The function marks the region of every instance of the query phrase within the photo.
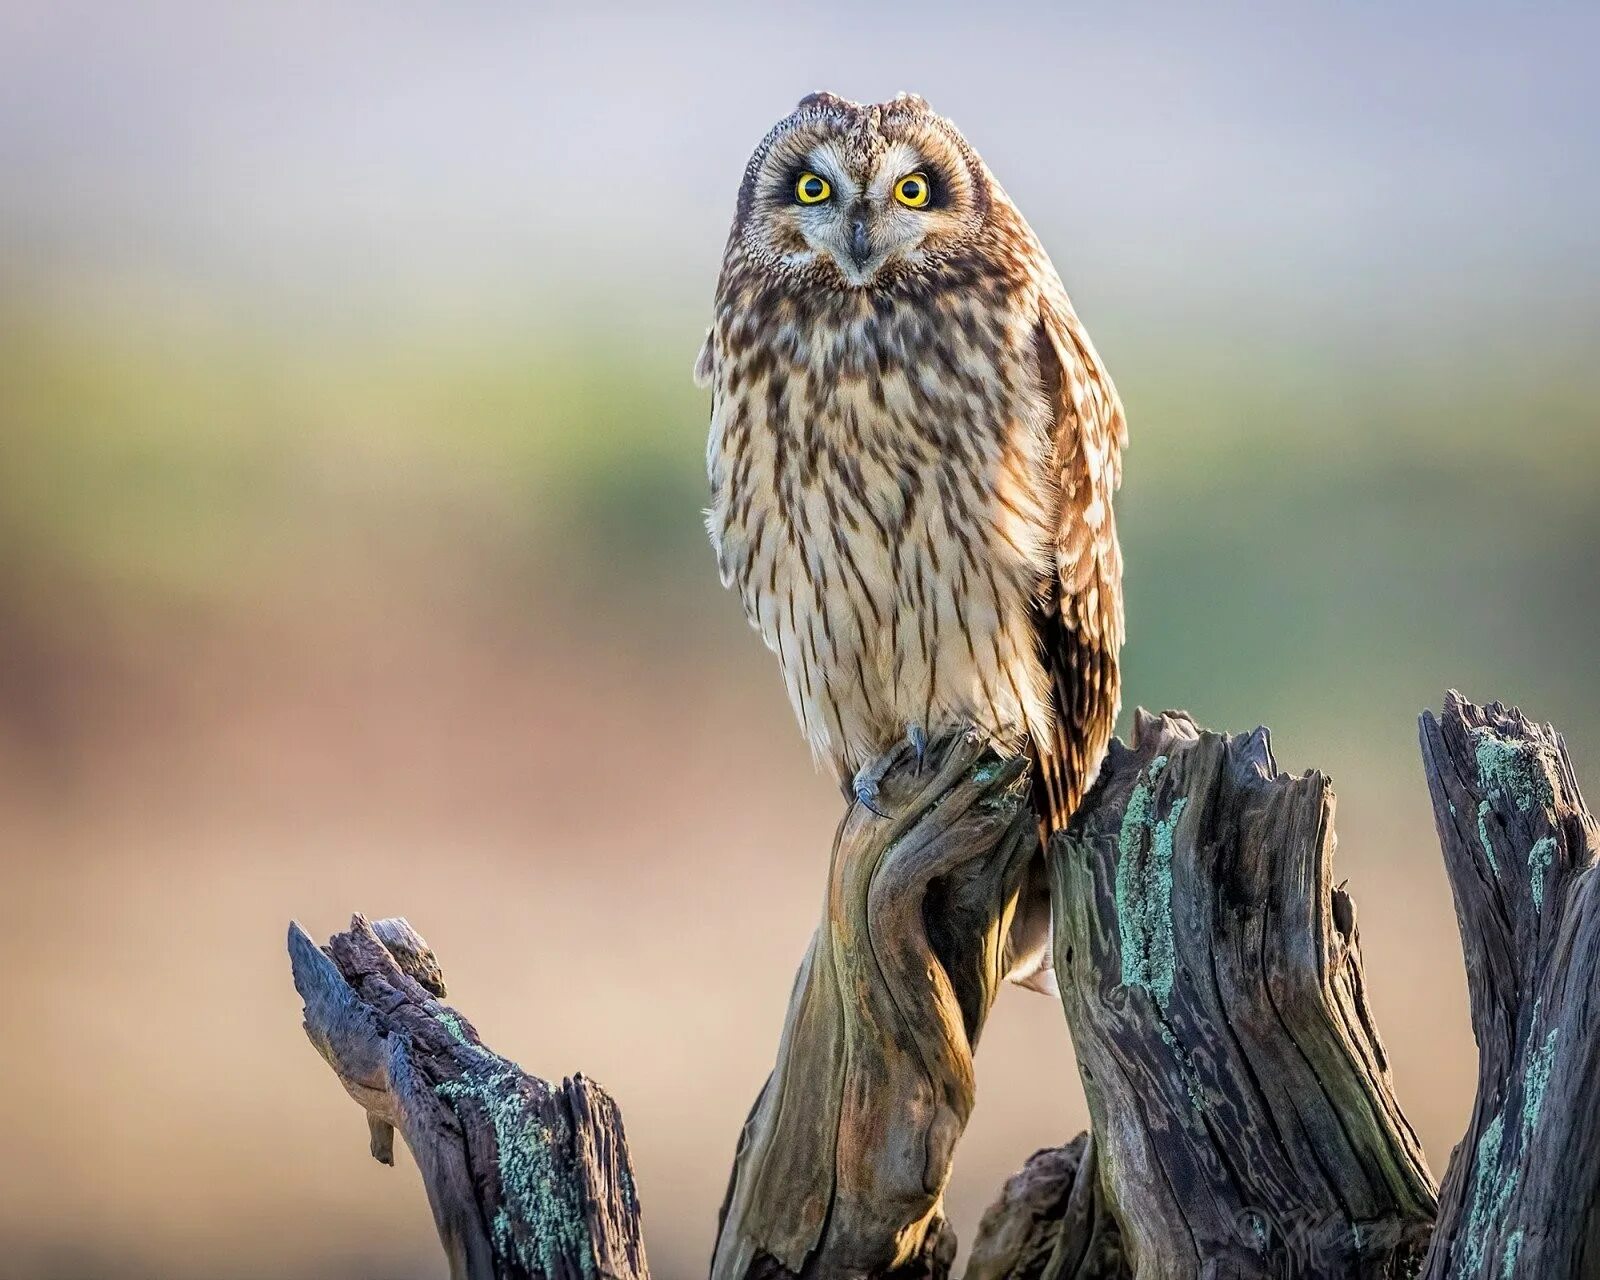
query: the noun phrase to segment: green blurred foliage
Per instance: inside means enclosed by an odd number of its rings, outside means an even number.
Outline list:
[[[408,561],[440,560],[511,601],[532,601],[530,575],[604,617],[643,591],[660,630],[692,625],[716,589],[700,526],[705,395],[691,385],[694,325],[594,307],[558,332],[545,323],[442,327],[399,319],[367,331],[307,333],[184,307],[54,307],[33,303],[4,313],[0,360],[8,447],[0,478],[0,523],[15,576],[104,587],[133,600],[173,595],[206,603],[294,591],[307,563],[336,564],[347,547],[381,543],[400,578]],[[1339,705],[1345,722],[1396,703],[1407,714],[1454,683],[1479,696],[1516,697],[1575,731],[1599,719],[1600,679],[1588,645],[1600,597],[1594,565],[1600,522],[1590,489],[1600,455],[1600,377],[1585,352],[1540,350],[1502,334],[1495,348],[1421,350],[1352,342],[1309,349],[1281,339],[1107,345],[1134,432],[1118,511],[1127,559],[1129,703],[1182,704],[1215,723],[1310,722]]]

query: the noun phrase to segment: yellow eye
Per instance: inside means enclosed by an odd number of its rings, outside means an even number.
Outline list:
[[[796,184],[795,191],[796,198],[801,204],[814,205],[827,200],[831,194],[831,186],[825,179],[814,173],[808,171],[801,174]]]
[[[918,172],[904,177],[897,182],[894,188],[894,196],[902,205],[912,208],[921,208],[929,203],[931,192],[930,182],[924,173]]]

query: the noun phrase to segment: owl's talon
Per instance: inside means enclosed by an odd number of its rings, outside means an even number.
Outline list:
[[[915,754],[917,772],[920,773],[925,763],[928,744],[926,732],[921,726],[913,725],[908,728],[907,739]]]
[[[882,818],[887,818],[891,816],[876,804],[880,790],[876,782],[858,780],[854,785],[854,792],[856,800],[864,807],[875,815]]]
[[[864,765],[856,774],[852,783],[852,790],[856,800],[864,807],[878,817],[889,818],[889,814],[879,807],[880,786],[888,764],[889,757],[882,757]]]

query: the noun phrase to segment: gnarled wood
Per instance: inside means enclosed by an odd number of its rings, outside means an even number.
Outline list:
[[[1065,1146],[1038,1151],[1007,1183],[980,1223],[963,1280],[1122,1280],[1130,1274],[1122,1256],[1120,1234],[1104,1198],[1093,1141],[1086,1132]]]
[[[304,1030],[350,1094],[367,1111],[373,1156],[392,1165],[394,1131],[398,1128],[419,1166],[454,1280],[648,1280],[637,1198],[619,1110],[604,1090],[579,1075],[553,1087],[486,1048],[467,1019],[440,1001],[445,983],[431,951],[404,919],[367,923],[359,914],[321,950],[297,924],[290,924],[288,943],[295,983],[304,1003]]]
[[[940,1207],[954,1149],[975,1100],[972,1051],[1002,976],[1003,945],[1023,869],[1037,848],[1034,820],[1020,789],[1026,762],[994,758],[976,734],[936,742],[921,767],[907,752],[898,753],[880,788],[887,819],[852,804],[836,836],[822,920],[796,981],[775,1065],[742,1131],[711,1270],[714,1280],[742,1280],[756,1276],[944,1276],[956,1246]]]
[[[1437,825],[1459,920],[1468,974],[1472,1021],[1479,1050],[1479,1083],[1470,1129],[1453,1156],[1443,1188],[1439,1228],[1422,1274],[1430,1279],[1492,1277],[1498,1280],[1576,1280],[1600,1275],[1600,889],[1600,827],[1586,809],[1561,735],[1497,703],[1481,709],[1450,692],[1440,717],[1421,716],[1422,751]]]
[[[1199,1277],[1384,1277],[1409,1275],[1427,1246],[1436,1192],[1418,1141],[1400,1109],[1366,1001],[1352,903],[1331,881],[1333,796],[1319,773],[1294,779],[1278,774],[1264,729],[1236,738],[1201,732],[1186,715],[1139,713],[1132,746],[1115,744],[1074,824],[1052,844],[1056,971],[1087,1094],[1106,1192],[1133,1272],[1141,1280]]]

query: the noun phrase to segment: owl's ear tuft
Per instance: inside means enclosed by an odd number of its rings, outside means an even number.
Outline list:
[[[931,113],[932,109],[927,100],[919,94],[902,90],[897,93],[892,101],[893,105],[903,110]]]
[[[846,99],[827,90],[819,90],[808,94],[801,98],[795,109],[796,112],[812,109],[845,109],[855,104]]]

